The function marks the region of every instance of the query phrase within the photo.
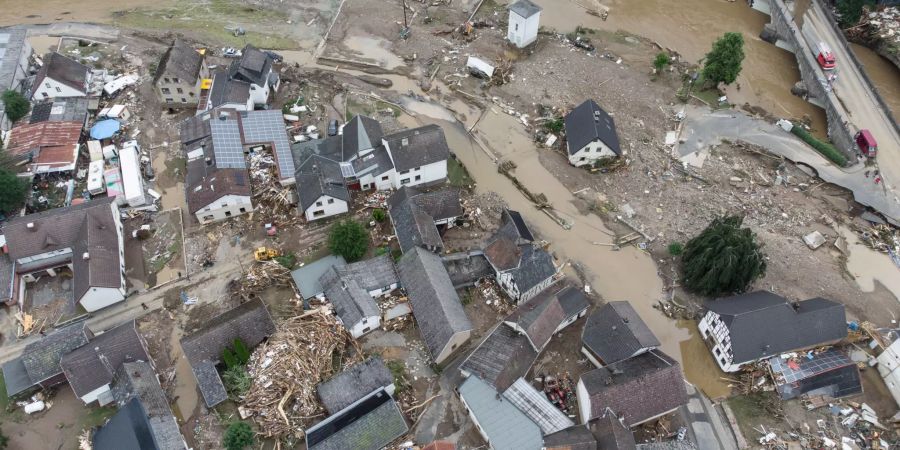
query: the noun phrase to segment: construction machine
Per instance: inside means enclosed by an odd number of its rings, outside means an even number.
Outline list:
[[[267,261],[282,255],[281,252],[276,249],[272,248],[264,247],[260,247],[255,250],[254,255],[256,261]]]

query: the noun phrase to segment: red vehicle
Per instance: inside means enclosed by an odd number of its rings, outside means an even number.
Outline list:
[[[875,157],[877,153],[877,142],[868,129],[861,129],[855,136],[855,140],[862,154],[870,158]]]
[[[833,70],[835,67],[835,59],[833,54],[829,46],[823,42],[819,42],[817,45],[817,54],[816,58],[819,64],[823,70]]]

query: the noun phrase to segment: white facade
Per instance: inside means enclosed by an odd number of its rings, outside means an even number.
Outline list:
[[[311,221],[333,216],[339,214],[345,213],[350,210],[346,201],[329,196],[323,194],[315,203],[305,210],[304,214],[308,222]]]
[[[539,30],[540,12],[534,14],[528,18],[523,17],[516,13],[510,10],[509,17],[509,25],[507,39],[519,48],[523,48],[529,45],[535,41]]]
[[[143,177],[141,173],[140,163],[136,147],[127,146],[119,150],[119,159],[121,167],[123,187],[125,200],[129,206],[134,207],[144,205],[146,200]]]
[[[900,340],[897,340],[885,350],[882,354],[877,357],[878,365],[878,370],[884,381],[889,391],[897,403],[900,404]]]
[[[614,158],[618,155],[599,139],[595,139],[595,140],[586,145],[573,154],[570,150],[568,159],[571,165],[578,167],[586,165],[592,165],[597,161],[603,159]]]
[[[440,364],[445,360],[456,350],[466,342],[468,341],[471,335],[471,330],[468,330],[455,333],[448,342],[439,354],[434,357],[434,361],[436,364]]]
[[[81,298],[79,302],[88,312],[96,311],[124,300],[125,296],[124,288],[95,287],[91,287]]]
[[[205,224],[240,215],[253,210],[252,200],[250,196],[231,195],[225,195],[195,212],[195,216],[200,224]]]
[[[580,378],[576,387],[576,395],[578,402],[580,423],[584,424],[590,420],[591,404],[590,397],[582,380]]]
[[[250,101],[255,105],[263,105],[267,104],[270,92],[270,88],[267,82],[264,86],[260,86],[254,83],[250,83]]]
[[[381,326],[381,316],[368,316],[370,317],[365,317],[355,324],[349,327],[345,326],[353,337],[353,338],[357,339],[370,332],[380,328]]]
[[[513,279],[512,273],[508,272],[497,272],[495,276],[496,281],[501,288],[516,305],[529,301],[541,292],[551,286],[555,281],[555,274],[542,281],[525,292],[520,294],[518,286]]]
[[[731,351],[730,332],[726,325],[720,320],[720,316],[716,312],[708,311],[698,324],[698,328],[701,336],[710,345],[714,358],[721,369],[725,372],[735,372],[739,371],[742,365],[752,361],[737,362],[733,361],[733,356]]]
[[[45,77],[40,86],[33,86],[32,100],[37,101],[54,98],[77,97],[87,97],[87,89],[75,89],[68,85],[52,79],[49,77]],[[88,71],[88,85],[90,82],[90,74]]]
[[[81,399],[86,405],[91,403],[95,401],[99,401],[101,396],[105,398],[113,399],[111,395],[102,395],[110,392],[110,384],[106,384],[88,393],[81,397]],[[100,406],[110,403],[108,401],[104,403],[100,403]]]
[[[398,189],[404,186],[408,186],[412,187],[425,184],[441,181],[447,178],[447,161],[443,160],[415,168],[402,172],[396,174],[393,188]]]
[[[360,184],[362,190],[369,190],[373,188],[380,191],[393,189],[396,183],[397,173],[392,167],[390,170],[379,174],[369,173],[364,175],[359,178]]]

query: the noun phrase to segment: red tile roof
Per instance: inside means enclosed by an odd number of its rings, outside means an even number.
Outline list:
[[[38,156],[33,161],[32,166],[48,166],[48,168],[53,168],[66,166],[75,164],[78,156],[76,145],[61,145],[55,146],[42,147]]]
[[[15,156],[24,154],[41,147],[66,146],[77,144],[80,138],[82,130],[82,122],[43,122],[32,124],[27,124],[16,127],[11,130],[7,150],[9,154]]]

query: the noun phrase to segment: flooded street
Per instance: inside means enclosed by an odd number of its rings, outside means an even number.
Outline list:
[[[169,357],[173,360],[176,372],[175,377],[176,385],[174,391],[175,403],[173,406],[173,412],[179,421],[185,421],[193,415],[194,411],[198,404],[198,392],[196,382],[189,363],[183,352],[180,344],[180,340],[182,333],[179,327],[173,327],[172,334],[170,340],[171,345]]]
[[[900,299],[900,269],[892,261],[888,255],[873,250],[860,241],[856,233],[845,227],[840,227],[838,231],[846,241],[849,252],[846,265],[847,271],[852,275],[862,291],[871,292],[875,290],[875,284],[876,280],[890,291],[896,298]],[[898,319],[895,315],[892,319]]]

